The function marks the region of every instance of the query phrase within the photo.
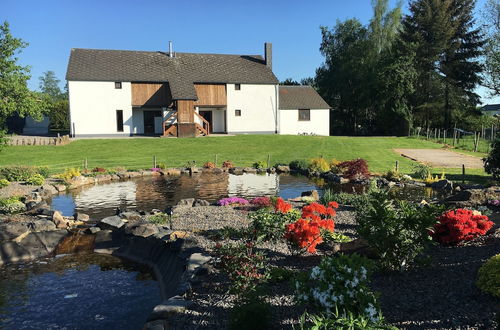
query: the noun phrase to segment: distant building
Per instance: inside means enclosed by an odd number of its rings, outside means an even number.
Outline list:
[[[483,114],[492,116],[495,115],[500,115],[500,104],[487,104],[480,109]]]

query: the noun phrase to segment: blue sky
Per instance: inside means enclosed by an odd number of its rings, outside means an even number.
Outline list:
[[[9,22],[13,35],[29,42],[29,46],[19,55],[20,63],[32,66],[32,77],[29,88],[38,89],[38,78],[44,71],[51,70],[63,81],[71,48],[123,49],[140,50],[167,50],[169,40],[173,41],[175,51],[186,52],[251,54],[263,54],[263,45],[265,41],[273,42],[273,70],[280,80],[290,77],[297,80],[314,75],[316,69],[323,61],[318,49],[321,41],[319,25],[333,26],[336,21],[356,17],[366,24],[372,15],[371,0],[308,0],[266,0],[238,1],[204,0],[147,0],[139,1],[125,0],[51,1],[1,0],[0,20]],[[490,100],[483,98],[484,103],[500,102],[500,99]],[[482,8],[486,0],[478,0],[478,8]],[[480,95],[486,95],[485,90],[479,90]],[[392,6],[398,1],[390,0]]]

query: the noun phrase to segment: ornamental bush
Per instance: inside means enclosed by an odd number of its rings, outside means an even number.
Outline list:
[[[253,163],[252,167],[256,169],[263,169],[267,166],[266,165],[264,161],[260,161]]]
[[[77,168],[67,168],[65,171],[55,176],[57,177],[64,180],[64,181],[68,181],[75,177],[77,177],[81,175],[81,173],[79,169]]]
[[[310,160],[309,165],[308,167],[311,172],[318,172],[322,173],[327,172],[330,170],[330,165],[328,161],[326,159],[322,158],[314,158]]]
[[[216,164],[212,162],[206,162],[203,166],[204,168],[211,169],[216,168]]]
[[[8,214],[12,214],[22,212],[26,210],[26,206],[22,201],[21,203],[20,197],[15,196],[8,198],[0,199],[0,213]]]
[[[285,226],[296,221],[300,218],[300,212],[292,208],[291,204],[284,202],[280,197],[276,201],[274,210],[265,209],[261,209],[248,215],[251,221],[250,228],[255,240],[260,241],[268,240],[275,241],[282,239],[285,233]]]
[[[243,198],[237,197],[227,197],[229,198],[224,198],[218,201],[218,205],[222,206],[233,205],[245,205],[249,204],[249,201]]]
[[[304,160],[294,160],[289,163],[290,170],[302,173],[306,173],[308,170],[308,163]]]
[[[296,281],[296,298],[299,302],[303,302],[313,304],[328,315],[335,314],[345,316],[351,314],[368,318],[372,322],[378,322],[381,318],[381,313],[374,294],[370,289],[369,284],[369,274],[370,264],[367,259],[356,254],[350,255],[340,255],[333,257],[324,257],[318,266],[314,267],[311,272]]]
[[[313,203],[303,207],[301,218],[295,222],[287,225],[285,232],[285,237],[292,245],[292,246],[301,250],[305,250],[310,253],[315,253],[317,245],[323,242],[324,231],[333,232],[335,224],[332,218],[334,217],[336,213],[334,209],[339,207],[336,202],[330,202],[327,207],[318,203]]]
[[[251,200],[250,199],[250,204],[259,208],[267,208],[272,206],[271,200],[269,197],[265,196],[261,197],[257,197]]]
[[[10,185],[10,182],[8,180],[4,179],[0,179],[0,188],[6,187],[6,186]]]
[[[457,209],[455,210],[451,210],[441,214],[438,219],[439,222],[434,226],[434,230],[432,234],[433,239],[443,244],[451,245],[455,245],[463,241],[471,240],[480,235],[485,235],[488,230],[491,229],[494,223],[486,216],[481,214],[480,212],[467,209]]]
[[[342,171],[343,175],[350,180],[356,180],[356,179],[360,180],[368,178],[370,175],[368,169],[368,165],[365,159],[357,159],[343,162],[337,165]]]
[[[401,270],[406,268],[423,251],[426,246],[430,244],[432,239],[428,234],[436,222],[436,216],[442,211],[442,207],[434,206],[430,205],[422,206],[404,201],[394,201],[389,199],[387,192],[375,192],[370,194],[365,206],[357,209],[358,234],[363,238],[367,240],[370,246],[379,257],[380,266],[385,269],[392,270]]]
[[[26,181],[31,177],[36,174],[42,175],[44,177],[48,177],[49,171],[47,167],[18,166],[9,166],[0,168],[0,179],[5,179],[11,182],[16,181]]]
[[[227,160],[222,163],[222,168],[227,168],[225,169],[233,168],[234,166],[234,165],[231,161]]]
[[[476,284],[480,290],[484,292],[492,295],[496,297],[500,298],[500,254],[497,254],[486,261],[486,263],[482,265],[478,272],[478,279]]]
[[[26,184],[27,183],[31,185],[35,185],[39,186],[44,184],[45,180],[45,179],[42,175],[38,174],[34,174],[26,180]]]
[[[485,172],[492,175],[496,179],[500,178],[500,134],[497,134],[496,138],[491,145],[491,149],[487,157],[483,159]]]

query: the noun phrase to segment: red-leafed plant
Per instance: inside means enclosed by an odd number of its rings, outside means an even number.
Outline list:
[[[326,231],[333,232],[335,224],[332,218],[336,215],[335,209],[339,205],[335,202],[330,202],[328,206],[317,203],[313,203],[304,207],[303,206],[301,218],[295,222],[287,225],[286,229],[285,238],[300,249],[304,249],[310,253],[315,253],[317,245],[323,242],[323,237],[322,232]]]
[[[434,232],[430,233],[433,239],[443,244],[454,245],[464,241],[472,240],[474,238],[481,235],[485,235],[488,230],[491,229],[494,223],[486,216],[476,211],[460,208],[462,209],[451,210],[444,213],[438,217],[438,222],[434,227]]]
[[[364,179],[370,176],[366,160],[362,159],[352,160],[343,162],[338,165],[345,177],[351,180],[356,179]]]
[[[92,169],[92,172],[97,173],[102,173],[106,172],[106,169],[100,167],[96,167]]]
[[[261,197],[257,197],[251,200],[250,199],[250,204],[251,204],[259,208],[264,208],[271,207],[272,205],[271,200],[269,197],[265,196]]]
[[[227,160],[222,163],[222,168],[227,168],[225,169],[233,168],[234,166],[234,165],[231,161]]]

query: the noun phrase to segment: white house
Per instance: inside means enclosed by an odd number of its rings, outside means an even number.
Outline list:
[[[322,109],[330,108],[313,89],[309,88],[304,102],[287,101],[287,106],[281,107],[280,94],[286,98],[300,88],[280,87],[272,68],[272,49],[270,43],[265,43],[265,55],[232,55],[185,53],[173,53],[171,45],[168,52],[79,49],[72,49],[66,75],[69,91],[71,134],[78,137],[93,136],[116,136],[151,135],[189,137],[214,133],[241,134],[296,134],[305,132],[325,135],[329,133],[328,111]],[[320,98],[320,104],[311,101]],[[310,116],[305,115],[306,110],[310,110]],[[291,104],[297,107],[290,109]]]

